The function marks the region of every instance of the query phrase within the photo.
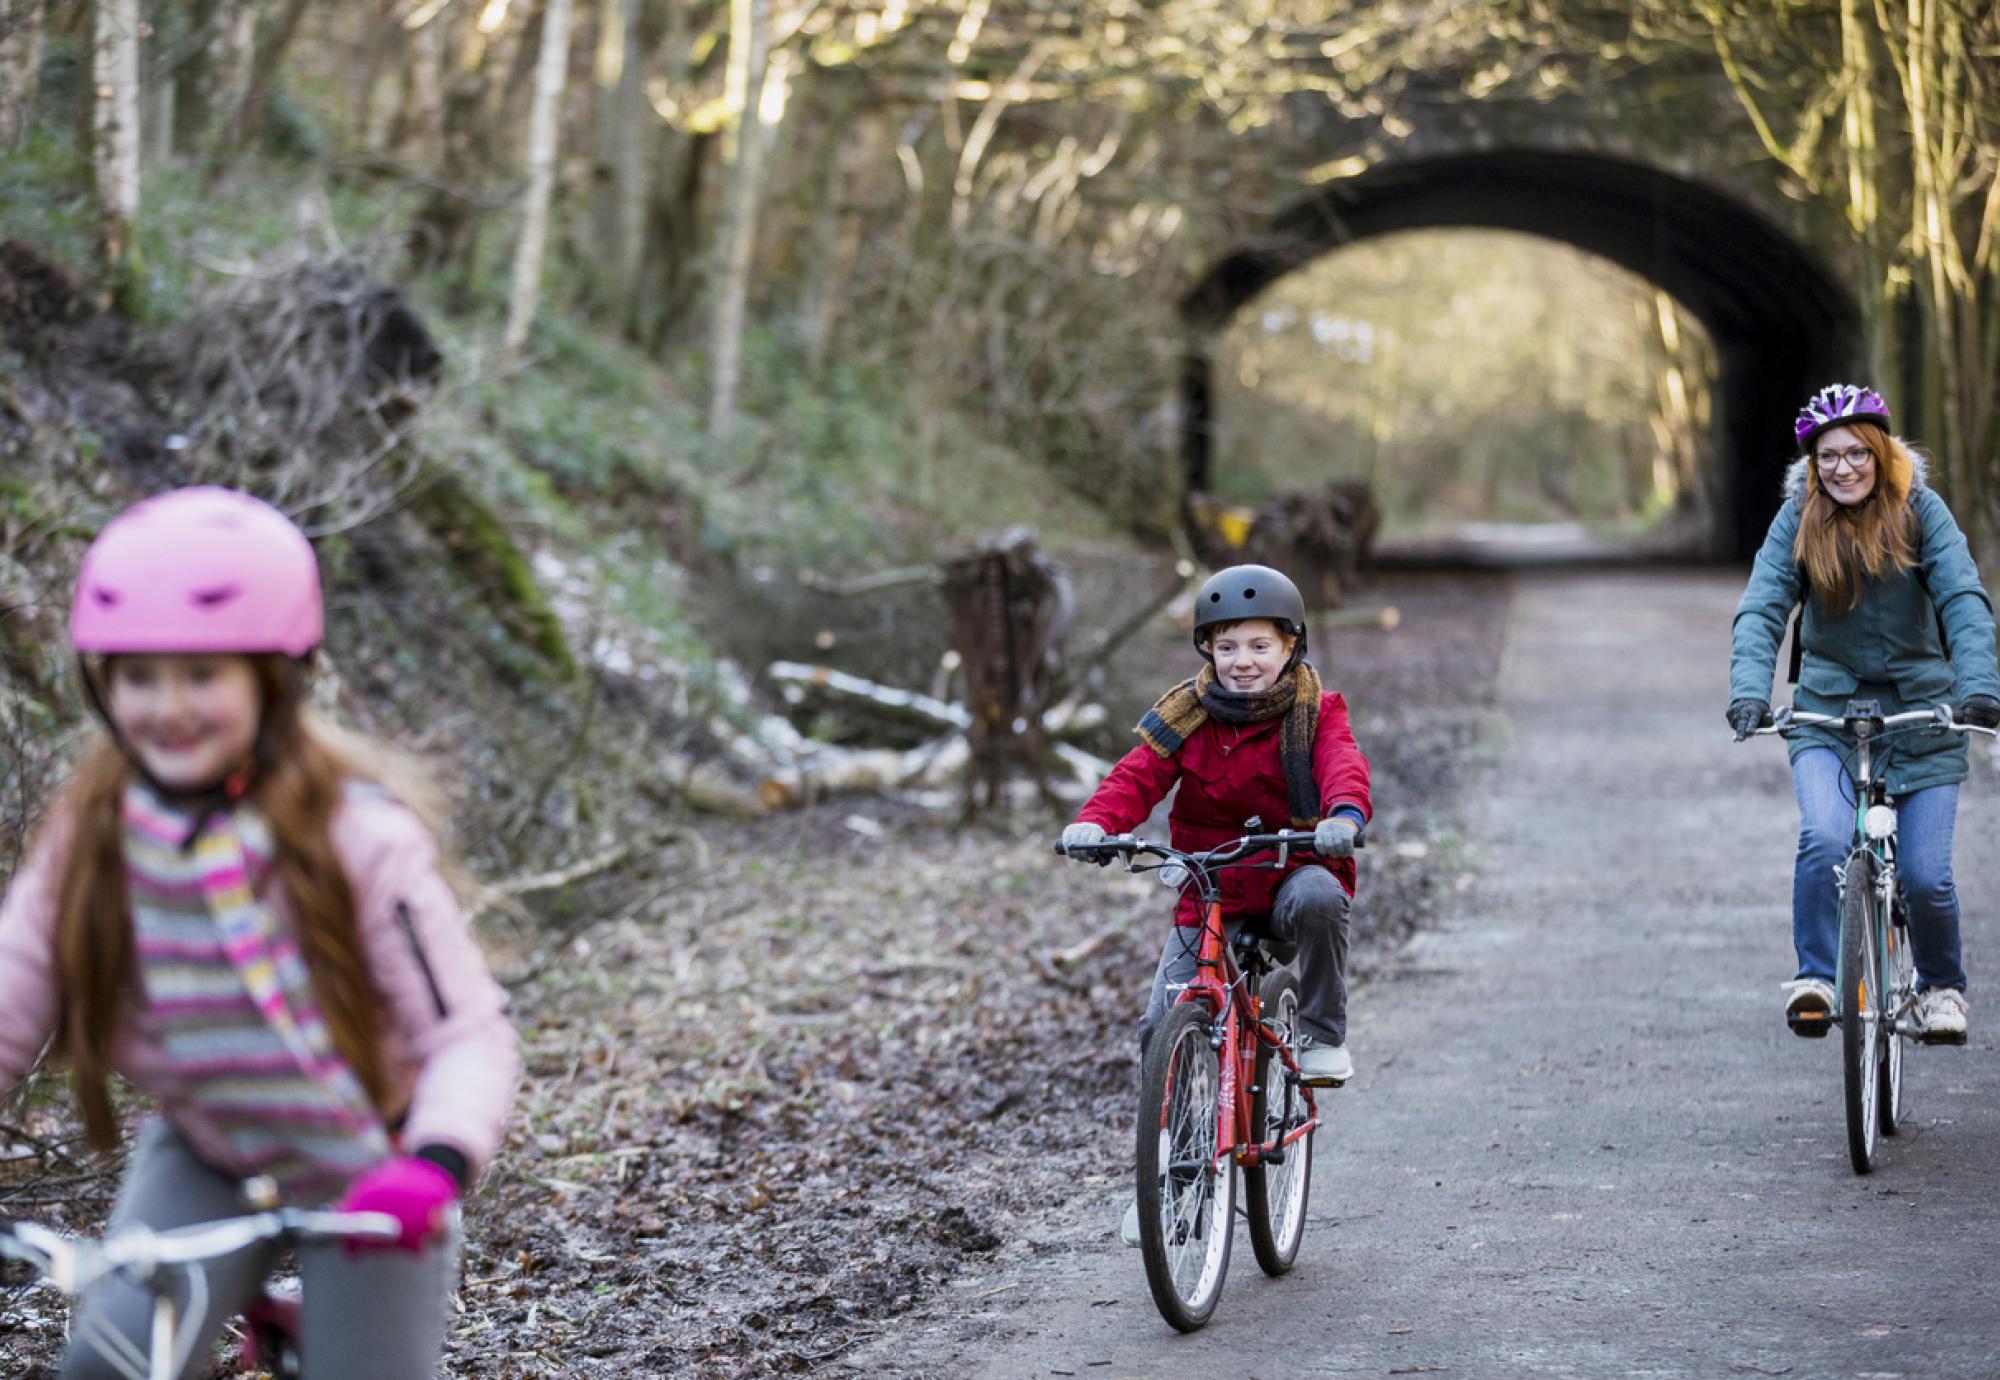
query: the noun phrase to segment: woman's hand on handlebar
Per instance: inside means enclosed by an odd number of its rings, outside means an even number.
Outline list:
[[[1761,699],[1745,697],[1732,701],[1726,712],[1726,716],[1738,742],[1743,741],[1761,727],[1769,726],[1773,721],[1769,703]]]

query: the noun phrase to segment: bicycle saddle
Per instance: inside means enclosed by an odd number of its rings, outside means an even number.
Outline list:
[[[1262,950],[1268,967],[1281,967],[1291,962],[1297,953],[1298,945],[1295,940],[1278,940],[1262,932],[1269,921],[1268,916],[1255,916],[1248,919],[1236,935],[1233,944],[1239,966],[1248,966],[1253,951]]]

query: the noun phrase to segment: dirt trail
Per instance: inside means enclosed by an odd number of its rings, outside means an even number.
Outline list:
[[[1842,1140],[1837,1043],[1795,1040],[1778,1019],[1778,980],[1789,975],[1788,878],[1795,817],[1781,751],[1768,741],[1732,747],[1721,722],[1733,575],[1654,572],[1533,576],[1519,585],[1499,698],[1513,738],[1467,810],[1484,852],[1478,880],[1408,952],[1415,979],[1368,989],[1353,1012],[1358,1080],[1332,1100],[1336,1123],[1316,1158],[1310,1228],[1296,1273],[1267,1282],[1240,1239],[1219,1320],[1192,1339],[1170,1333],[1151,1307],[1137,1256],[1114,1241],[1122,1190],[1043,1219],[1033,1240],[841,1363],[848,1374],[919,1377],[1390,1375],[2000,1375],[2000,1313],[1989,1268],[2000,1248],[2000,1071],[1986,977],[1996,963],[2000,859],[1985,843],[1996,788],[1983,760],[1962,803],[1958,870],[1973,988],[1974,1041],[1964,1050],[1915,1050],[1909,1063],[1910,1125],[1867,1179],[1850,1172]]]

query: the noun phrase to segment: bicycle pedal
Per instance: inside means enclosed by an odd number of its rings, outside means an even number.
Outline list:
[[[1921,1033],[1916,1037],[1923,1044],[1933,1046],[1963,1047],[1969,1042],[1966,1032],[1953,1032],[1951,1033]]]
[[[1307,1086],[1315,1088],[1324,1088],[1337,1089],[1343,1087],[1348,1082],[1350,1078],[1314,1077],[1305,1077],[1300,1080]]]
[[[1830,1011],[1811,1011],[1786,1015],[1787,1024],[1794,1034],[1806,1038],[1823,1038],[1836,1026]]]

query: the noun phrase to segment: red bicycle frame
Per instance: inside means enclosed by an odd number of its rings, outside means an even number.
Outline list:
[[[1225,1159],[1233,1154],[1238,1164],[1255,1168],[1275,1150],[1280,1152],[1319,1128],[1316,1102],[1310,1085],[1298,1083],[1308,1115],[1305,1122],[1271,1142],[1259,1142],[1251,1122],[1252,1101],[1241,1094],[1254,1083],[1258,1044],[1273,1048],[1287,1073],[1296,1076],[1300,1070],[1289,1048],[1261,1017],[1261,994],[1250,990],[1230,951],[1219,899],[1211,899],[1205,906],[1196,974],[1176,1002],[1202,1001],[1221,1028],[1220,1083],[1217,1110],[1217,1166],[1226,1170]]]

